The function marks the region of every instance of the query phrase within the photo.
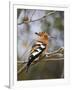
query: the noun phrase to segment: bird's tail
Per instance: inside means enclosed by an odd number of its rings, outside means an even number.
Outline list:
[[[26,72],[28,72],[30,64],[31,63],[27,63],[26,68]]]
[[[26,67],[26,72],[28,72],[30,65],[31,64],[33,60],[31,60],[29,59],[27,64]]]
[[[26,71],[24,72],[28,72],[29,68],[29,66],[26,66]]]

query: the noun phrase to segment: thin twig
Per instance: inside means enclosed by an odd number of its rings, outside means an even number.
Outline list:
[[[50,12],[46,15],[38,19],[34,20],[31,20],[27,23],[30,23],[41,20],[41,19],[45,18],[50,15],[55,13],[57,11],[54,11]],[[24,23],[24,21],[20,23],[17,24],[20,25]]]
[[[57,53],[61,53],[61,51],[64,52],[64,48],[62,47],[60,48],[59,49],[49,53],[46,53],[46,55],[54,54]]]
[[[30,18],[30,20],[31,20],[36,11],[35,9]]]
[[[22,73],[22,69],[23,71],[26,67],[26,64],[24,64],[17,72],[18,75],[21,71]]]
[[[39,21],[40,20],[47,17],[48,16],[55,13],[57,11],[52,11],[54,12],[50,12],[46,15],[38,19],[30,21],[31,22]]]

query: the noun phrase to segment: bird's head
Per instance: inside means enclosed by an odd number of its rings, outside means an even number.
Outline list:
[[[35,32],[36,35],[38,35],[38,40],[39,40],[47,44],[48,42],[48,34],[45,32],[38,32],[40,33]]]
[[[39,37],[44,39],[48,39],[48,34],[45,32],[38,32],[40,33],[35,32],[35,34],[39,36]]]

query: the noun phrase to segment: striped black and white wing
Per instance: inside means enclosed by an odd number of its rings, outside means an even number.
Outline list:
[[[35,50],[31,52],[29,58],[28,57],[27,69],[27,71],[29,67],[32,62],[41,55],[46,48],[46,45],[41,42],[37,42],[34,46],[33,44],[33,48],[37,47],[36,46],[38,47],[35,49],[33,49]]]

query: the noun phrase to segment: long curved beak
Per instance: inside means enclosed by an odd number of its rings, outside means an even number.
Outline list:
[[[35,34],[39,36],[39,33],[35,32]]]

